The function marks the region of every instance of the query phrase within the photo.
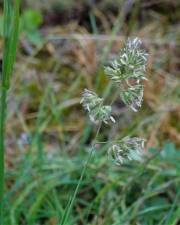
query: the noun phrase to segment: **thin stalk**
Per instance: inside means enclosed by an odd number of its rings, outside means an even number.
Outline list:
[[[3,199],[4,181],[4,139],[5,123],[6,105],[6,98],[7,92],[5,88],[2,88],[1,93],[1,99],[0,116],[0,224],[3,225]]]
[[[4,181],[4,153],[5,145],[4,147],[5,137],[6,114],[7,102],[6,104],[7,98],[7,93],[9,89],[10,79],[12,75],[12,73],[14,61],[16,49],[18,34],[19,16],[19,12],[20,0],[4,0],[3,11],[4,15],[3,20],[4,25],[3,36],[3,57],[2,74],[0,82],[0,225],[3,225],[3,203]]]
[[[70,214],[75,200],[81,184],[83,179],[89,163],[92,157],[94,150],[94,144],[96,144],[96,141],[100,131],[102,124],[102,122],[100,123],[95,136],[95,141],[90,151],[87,159],[83,169],[81,173],[80,177],[78,181],[78,183],[74,191],[73,195],[70,199],[67,205],[62,219],[60,225],[64,225],[66,224]]]
[[[68,219],[74,203],[76,197],[78,192],[84,176],[87,169],[87,167],[90,161],[93,154],[93,148],[92,148],[88,156],[87,160],[81,173],[81,175],[79,179],[78,183],[74,191],[73,195],[70,199],[66,207],[62,220],[60,224],[60,225],[64,225],[66,224]]]

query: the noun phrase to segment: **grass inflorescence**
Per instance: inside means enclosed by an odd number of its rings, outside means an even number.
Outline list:
[[[125,90],[126,91],[133,88],[136,89],[137,84],[139,85],[141,79],[146,79],[145,74],[145,64],[147,60],[146,56],[147,56],[146,52],[140,49],[141,42],[137,37],[133,40],[128,39],[128,40],[124,48],[120,51],[120,55],[111,63],[111,67],[105,67],[106,74],[110,76],[113,81],[120,84],[119,91],[122,92],[122,81],[126,81],[127,86]],[[77,195],[90,159],[93,152],[95,148],[96,142],[99,137],[99,135],[102,123],[108,124],[108,119],[115,123],[116,122],[112,115],[112,106],[113,102],[109,105],[104,105],[103,103],[105,99],[99,97],[95,92],[85,89],[82,94],[82,98],[80,102],[83,106],[83,108],[87,111],[92,122],[99,123],[99,127],[96,133],[94,143],[91,148],[87,161],[83,169],[79,180],[73,195],[72,199],[70,199],[65,210],[61,223],[61,225],[65,225],[68,221],[75,199]],[[131,138],[130,137],[126,137],[121,140],[114,143],[109,147],[108,153],[117,165],[122,165],[126,161],[130,160],[135,160],[141,162],[143,161],[144,139],[135,137]],[[128,102],[130,98],[132,101],[130,104],[132,110],[137,111],[137,109],[133,106],[138,105],[136,106],[140,107],[143,96],[143,92],[137,93],[134,98],[134,92],[128,92],[124,97],[124,102],[129,106]],[[133,78],[136,83],[131,85],[128,78]],[[139,98],[141,99],[139,104]],[[110,141],[110,143],[115,141]]]

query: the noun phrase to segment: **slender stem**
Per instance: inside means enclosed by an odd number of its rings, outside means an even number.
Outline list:
[[[6,107],[6,97],[7,93],[6,82],[8,78],[8,71],[9,51],[9,45],[10,41],[9,36],[9,30],[8,23],[9,25],[11,19],[10,12],[10,2],[4,0],[4,28],[3,47],[3,57],[2,74],[1,78],[0,95],[0,225],[3,225],[3,202],[4,182],[4,145],[5,131],[5,127]]]
[[[64,214],[61,222],[61,225],[65,225],[70,214],[71,210],[73,206],[73,204],[75,200],[76,196],[78,192],[83,179],[85,173],[88,165],[90,161],[93,154],[93,148],[92,148],[88,156],[87,160],[81,173],[81,175],[79,179],[78,183],[74,191],[73,195],[70,199],[68,203]]]
[[[2,88],[1,93],[1,99],[0,116],[0,225],[3,225],[3,200],[4,182],[4,144],[5,126],[6,108],[6,98],[7,92],[5,88]]]
[[[66,207],[65,212],[64,214],[61,222],[60,225],[65,225],[72,209],[74,201],[75,201],[76,196],[78,192],[84,176],[87,169],[89,163],[92,157],[94,150],[94,144],[96,144],[96,141],[100,131],[102,124],[102,122],[100,122],[100,123],[97,130],[95,137],[95,141],[92,145],[92,147],[88,155],[88,157],[81,173],[80,177],[78,181],[78,183],[74,191],[73,195],[70,199]]]
[[[2,73],[0,81],[0,225],[4,225],[3,220],[3,203],[4,181],[4,153],[5,145],[4,147],[5,133],[6,113],[7,103],[6,103],[8,88],[9,90],[10,79],[12,75],[12,73],[14,61],[16,49],[18,34],[19,16],[19,12],[20,0],[13,0],[15,1],[8,0],[4,0],[3,3],[3,21],[4,25],[3,34],[3,58]]]

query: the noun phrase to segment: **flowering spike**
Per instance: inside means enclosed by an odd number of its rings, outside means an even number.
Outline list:
[[[145,66],[147,59],[147,53],[143,50],[140,48],[141,42],[141,40],[137,38],[133,39],[128,39],[128,40],[124,47],[120,52],[119,57],[111,62],[109,66],[105,67],[105,73],[114,81],[118,83],[123,82],[121,81],[127,79],[131,78],[146,79],[145,76]]]
[[[105,105],[103,105],[103,99],[98,97],[98,95],[94,92],[90,91],[86,89],[85,89],[82,95],[82,98],[80,103],[83,105],[84,109],[88,111],[89,115],[91,121],[95,123],[101,121],[102,121],[107,124],[110,119],[113,122],[115,122],[115,119],[111,116],[111,112],[112,110],[111,106]]]
[[[147,53],[143,50],[141,48],[141,40],[137,38],[133,39],[128,39],[128,40],[124,47],[120,52],[119,57],[112,61],[111,60],[110,66],[106,66],[105,68],[105,72],[111,79],[114,82],[121,88],[121,92],[120,95],[124,103],[128,106],[134,111],[137,112],[139,107],[141,107],[141,105],[143,98],[143,86],[139,84],[141,80],[148,80],[145,76],[145,67],[147,59]],[[135,82],[135,84],[130,86],[129,81],[129,79],[131,83],[132,78]]]
[[[120,165],[128,161],[129,161],[133,160],[142,162],[144,153],[143,152],[145,139],[140,138],[136,137],[130,138],[131,137],[126,137],[122,139],[123,140],[113,142],[113,144],[109,147],[108,154],[113,161],[118,165]]]
[[[136,85],[128,87],[127,89],[123,90],[120,92],[120,96],[123,102],[128,106],[134,111],[137,112],[138,110],[139,107],[140,109],[143,99],[143,85],[137,84]]]
[[[123,102],[134,111],[137,112],[141,106],[143,99],[143,86],[141,83],[142,80],[146,79],[145,74],[145,66],[147,59],[147,55],[145,51],[141,49],[141,43],[140,39],[136,38],[134,39],[129,39],[120,53],[119,57],[111,62],[110,65],[105,67],[105,71],[108,76],[117,84],[120,89],[120,96]],[[108,154],[111,158],[116,164],[120,165],[128,161],[134,160],[142,162],[144,157],[143,149],[145,140],[141,138],[136,137],[130,138],[131,137],[126,137],[117,141],[110,141],[111,145],[108,150]],[[95,93],[86,89],[85,89],[82,95],[81,103],[86,111],[87,110],[90,118],[94,123],[102,121],[107,124],[110,121],[115,122],[115,119],[111,115],[112,107],[107,105],[103,105],[104,99],[101,98]]]

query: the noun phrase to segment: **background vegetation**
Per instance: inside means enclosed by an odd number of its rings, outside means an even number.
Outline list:
[[[147,69],[148,82],[145,82],[145,93],[143,106],[139,113],[133,113],[125,107],[119,99],[115,104],[114,108],[115,116],[119,116],[119,120],[113,127],[103,126],[100,139],[133,135],[138,135],[147,139],[146,150],[149,159],[146,164],[133,163],[119,167],[111,163],[107,157],[107,146],[99,146],[91,161],[75,203],[69,224],[96,225],[177,225],[180,221],[180,122],[180,100],[179,60],[180,30],[179,32],[180,5],[178,1],[168,0],[132,1],[111,0],[97,1],[93,0],[75,1],[69,0],[63,1],[53,0],[33,1],[27,0],[22,2],[21,15],[20,38],[15,68],[8,100],[8,111],[6,151],[5,225],[47,225],[54,225],[59,223],[69,198],[77,183],[91,143],[97,128],[91,125],[79,103],[82,90],[86,87],[106,94],[111,93],[110,98],[117,93],[112,87],[107,85],[107,79],[102,66],[118,52],[127,36],[132,37],[140,37],[149,54]],[[2,35],[2,14],[0,24],[0,30]],[[2,50],[2,38],[0,44]]]

